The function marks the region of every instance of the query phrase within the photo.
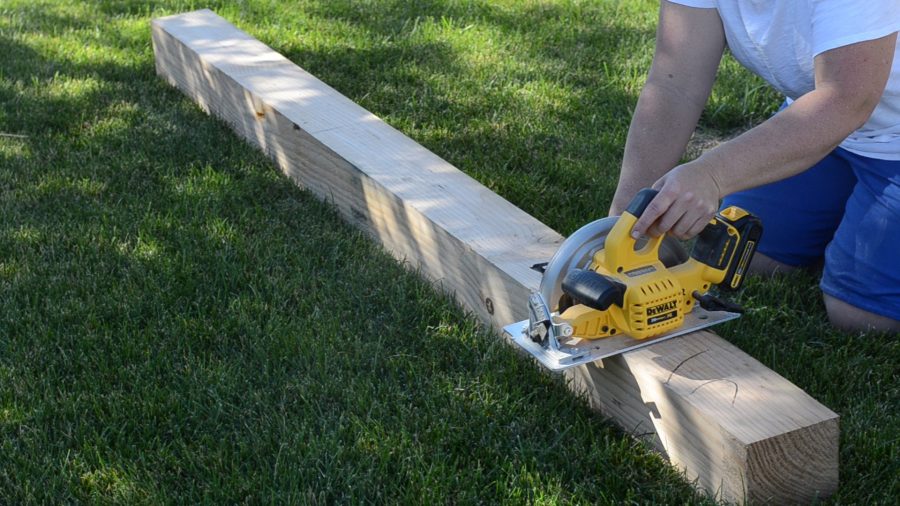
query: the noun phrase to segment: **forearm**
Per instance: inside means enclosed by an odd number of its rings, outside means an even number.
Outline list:
[[[858,97],[850,96],[828,88],[815,90],[801,97],[787,108],[763,123],[739,136],[708,151],[697,159],[687,164],[691,169],[708,174],[717,187],[721,197],[746,189],[755,187],[786,178],[806,170],[824,157],[867,119],[870,108],[860,104]]]
[[[785,178],[805,170],[821,159],[852,132],[866,121],[881,99],[892,65],[897,37],[896,32],[885,37],[839,47],[819,54],[815,59],[815,88],[778,114],[744,134],[707,152],[696,160],[674,168],[653,185],[659,191],[632,228],[632,235],[671,233],[682,239],[693,237],[707,225],[723,196]]]
[[[645,85],[639,98],[628,133],[618,187],[609,213],[615,215],[620,214],[637,191],[652,184],[678,163],[708,98],[725,45],[725,35],[718,13],[715,9],[698,9],[662,1],[653,62]]]
[[[634,195],[641,189],[650,185],[678,163],[696,125],[703,108],[705,97],[699,98],[687,96],[675,88],[667,86],[651,77],[643,88],[634,113],[626,141],[622,166],[616,193],[609,214],[620,214]]]
[[[721,196],[786,178],[807,169],[820,160],[867,120],[881,99],[892,65],[897,37],[895,33],[884,37],[837,48],[818,55],[815,60],[815,89],[799,98],[784,110],[750,131],[706,153],[691,164],[690,170],[708,174],[714,181]]]

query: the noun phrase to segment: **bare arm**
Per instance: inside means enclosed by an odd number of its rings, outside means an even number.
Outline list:
[[[653,235],[670,231],[678,237],[687,238],[699,233],[714,213],[720,198],[731,193],[786,178],[807,169],[825,156],[867,120],[878,103],[885,88],[892,64],[897,37],[895,33],[885,37],[837,48],[818,55],[815,60],[815,89],[801,97],[780,113],[738,137],[709,151],[696,160],[677,167],[653,184],[660,192],[634,227],[634,233],[641,234],[647,231]]]
[[[678,163],[708,98],[725,45],[724,31],[716,9],[695,9],[663,1],[660,6],[655,54],[649,74],[638,101],[628,133],[619,184],[609,214],[620,214],[630,200],[641,188],[649,186]]]

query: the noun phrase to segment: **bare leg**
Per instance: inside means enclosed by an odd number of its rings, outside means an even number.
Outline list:
[[[764,276],[769,276],[778,273],[785,273],[792,272],[798,268],[777,261],[763,254],[757,252],[754,255],[749,268],[749,273]]]
[[[833,326],[846,331],[863,331],[870,330],[895,333],[900,333],[900,321],[866,311],[824,293],[824,300],[829,318]]]

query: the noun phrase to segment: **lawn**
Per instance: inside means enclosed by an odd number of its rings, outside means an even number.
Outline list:
[[[707,503],[663,459],[592,412],[557,379],[549,377],[341,220],[329,207],[291,184],[260,154],[155,76],[148,21],[154,17],[208,6],[564,235],[605,213],[615,184],[628,121],[653,51],[655,1],[476,1],[448,0],[185,2],[4,0],[0,5],[0,503],[466,503]],[[828,328],[815,274],[751,280],[740,298],[749,314],[717,331],[841,415],[841,487],[830,503],[893,504],[900,495],[900,346],[894,336],[841,333]],[[762,120],[778,106],[778,96],[728,58],[701,123],[705,138],[723,137]]]

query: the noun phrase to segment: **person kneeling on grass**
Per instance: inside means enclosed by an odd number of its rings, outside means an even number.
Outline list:
[[[761,217],[765,230],[751,269],[759,274],[814,265],[824,256],[824,269],[820,285],[831,322],[840,328],[900,331],[900,64],[895,56],[900,28],[900,1],[896,0],[670,0],[661,2],[654,59],[629,128],[620,178],[610,213],[618,216],[638,189],[650,185],[660,191],[632,230],[635,235],[670,233],[684,240],[697,234],[712,217],[723,197],[725,206],[737,205]],[[708,98],[726,43],[737,60],[788,97],[781,110],[762,124],[684,164],[678,164]]]

